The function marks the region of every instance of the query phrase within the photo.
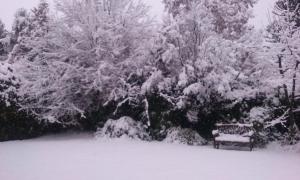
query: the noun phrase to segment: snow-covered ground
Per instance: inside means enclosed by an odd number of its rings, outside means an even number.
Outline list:
[[[270,149],[249,151],[223,150],[216,150],[209,146],[195,147],[180,145],[174,145],[155,142],[150,143],[125,140],[96,140],[89,135],[82,135],[78,136],[50,136],[32,140],[5,142],[0,144],[0,180],[299,180],[300,176],[300,154],[296,153],[276,151]]]

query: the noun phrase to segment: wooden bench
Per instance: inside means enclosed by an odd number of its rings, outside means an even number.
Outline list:
[[[248,145],[250,149],[250,151],[252,151],[254,144],[254,132],[253,125],[251,124],[242,124],[239,123],[235,124],[216,124],[216,129],[212,131],[212,132],[214,139],[214,148],[219,149],[220,144],[230,143],[231,144]]]

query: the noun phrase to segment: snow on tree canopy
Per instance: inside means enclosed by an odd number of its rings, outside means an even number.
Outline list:
[[[201,83],[195,83],[193,84],[192,84],[184,89],[183,93],[186,95],[195,95],[202,94],[203,92],[204,87],[203,86]]]
[[[20,83],[18,78],[15,76],[13,66],[10,64],[6,62],[0,62],[0,98],[5,102],[6,106],[10,106],[11,105],[11,101],[16,101],[16,97],[15,95],[17,91],[17,87],[19,83]]]
[[[78,115],[85,119],[85,114],[102,104],[108,101],[114,92],[122,92],[124,88],[124,80],[126,80],[129,74],[135,73],[143,67],[147,53],[146,49],[152,34],[152,22],[147,15],[148,8],[143,3],[130,0],[113,0],[103,1],[93,0],[89,1],[81,0],[69,0],[67,1],[59,0],[56,7],[60,14],[56,19],[52,18],[48,19],[46,15],[48,6],[42,2],[38,8],[34,9],[31,20],[34,24],[32,32],[25,36],[22,41],[17,44],[11,54],[11,58],[23,79],[20,88],[20,96],[24,97],[22,104],[22,108],[32,111],[42,119],[50,118],[52,122],[54,117],[59,122],[63,123],[63,117],[69,117],[66,119],[72,119]]]
[[[160,71],[156,71],[151,74],[151,75],[147,80],[142,86],[141,90],[143,94],[145,94],[151,92],[155,86],[156,87],[163,79],[162,72]]]
[[[258,121],[256,122],[264,123],[265,120],[269,118],[269,110],[267,108],[261,107],[255,107],[251,109],[249,115],[250,121],[253,122]]]

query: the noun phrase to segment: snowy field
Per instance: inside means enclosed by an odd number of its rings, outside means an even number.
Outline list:
[[[0,180],[299,180],[300,176],[300,154],[296,153],[277,151],[269,149],[261,150],[256,149],[252,152],[247,151],[225,150],[215,150],[211,146],[195,147],[180,145],[175,145],[160,143],[152,143],[122,140],[96,140],[89,135],[82,135],[80,136],[50,136],[32,140],[5,142],[0,144]]]

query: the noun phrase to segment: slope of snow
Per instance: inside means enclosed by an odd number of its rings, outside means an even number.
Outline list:
[[[295,153],[285,153],[281,151],[261,150],[256,149],[252,152],[246,151],[224,150],[216,150],[209,146],[194,147],[181,145],[174,145],[152,142],[152,143],[124,140],[96,140],[88,135],[80,136],[58,136],[46,137],[33,140],[6,142],[0,144],[0,179],[3,180],[178,180],[202,180],[281,180],[285,179],[292,180],[298,180],[300,176],[300,155]]]

